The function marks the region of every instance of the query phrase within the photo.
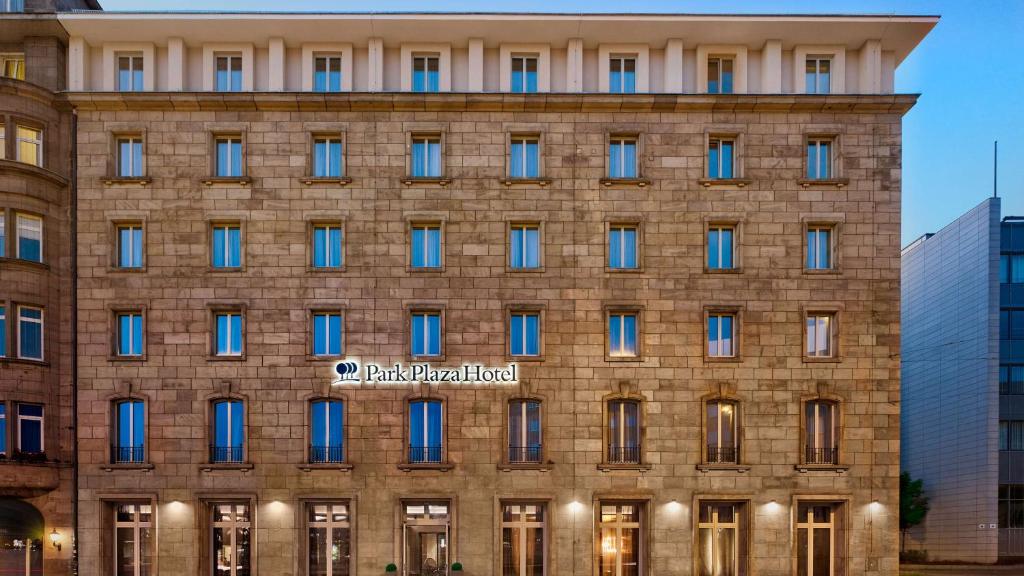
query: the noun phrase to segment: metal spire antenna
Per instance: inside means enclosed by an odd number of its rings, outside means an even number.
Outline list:
[[[994,143],[994,150],[993,165],[994,169],[993,178],[993,198],[998,198],[998,139]]]

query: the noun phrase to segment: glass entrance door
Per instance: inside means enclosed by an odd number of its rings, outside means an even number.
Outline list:
[[[450,537],[450,503],[446,501],[434,501],[430,502],[403,502],[404,575],[409,576],[445,576],[449,575]]]
[[[798,576],[838,576],[836,569],[836,541],[835,536],[836,522],[835,505],[831,503],[809,503],[803,502],[798,505],[797,533]]]

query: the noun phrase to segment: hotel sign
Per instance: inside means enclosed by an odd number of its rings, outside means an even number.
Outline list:
[[[448,367],[434,366],[426,362],[406,364],[398,363],[387,365],[371,362],[363,364],[352,359],[336,363],[334,369],[335,375],[332,385],[355,384],[383,384],[446,383],[470,385],[485,384],[518,384],[518,365],[513,363],[503,366],[487,366],[479,364],[467,364],[457,367]]]

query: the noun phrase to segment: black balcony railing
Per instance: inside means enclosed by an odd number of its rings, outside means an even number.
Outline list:
[[[806,449],[805,459],[805,463],[808,464],[834,465],[838,464],[838,447],[826,448],[816,448],[808,446]]]
[[[438,463],[442,462],[442,447],[438,446],[437,447],[409,446],[409,463]]]
[[[536,445],[532,446],[509,446],[508,459],[510,463],[539,463],[541,459],[542,448],[541,445]]]
[[[310,448],[310,463],[339,463],[344,462],[344,452],[342,446],[320,446],[312,445]]]
[[[734,464],[738,462],[738,447],[725,447],[714,445],[708,445],[706,458],[708,463],[713,464]]]
[[[239,463],[243,461],[244,454],[243,446],[214,446],[210,445],[210,461],[213,463]]]
[[[114,463],[139,463],[144,462],[145,456],[145,451],[144,447],[140,447],[111,446],[111,461]]]
[[[641,449],[639,445],[633,446],[624,446],[608,445],[608,463],[617,464],[640,464],[640,459]]]

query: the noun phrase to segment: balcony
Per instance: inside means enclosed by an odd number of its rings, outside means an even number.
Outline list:
[[[707,445],[706,462],[709,464],[734,464],[738,463],[738,447],[724,447],[716,445]]]
[[[805,464],[812,465],[827,465],[831,466],[838,465],[838,447],[826,448],[818,448],[807,446],[805,453]]]
[[[209,453],[210,457],[210,463],[226,463],[230,464],[243,462],[244,456],[244,450],[242,445],[232,446],[217,446],[211,445]]]
[[[635,465],[640,464],[641,448],[639,444],[635,446],[623,446],[609,445],[608,447],[606,463],[611,464],[616,464]]]
[[[309,450],[309,462],[315,464],[327,464],[342,463],[345,461],[344,456],[344,451],[343,446],[323,446],[311,445]]]
[[[542,447],[540,444],[531,446],[510,446],[508,449],[508,462],[511,464],[540,464],[542,455]]]
[[[124,464],[141,463],[145,461],[145,448],[141,446],[135,447],[115,446],[111,446],[111,462],[115,464]]]
[[[411,464],[438,464],[442,462],[442,455],[443,449],[439,446],[410,446],[408,453],[408,462]]]

